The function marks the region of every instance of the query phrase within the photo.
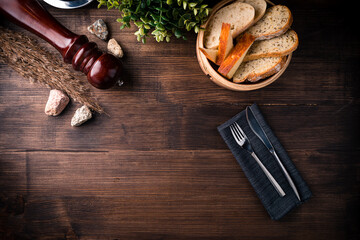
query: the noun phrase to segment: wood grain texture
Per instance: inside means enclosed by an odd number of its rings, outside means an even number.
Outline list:
[[[86,27],[100,17],[109,25],[110,33],[123,47],[125,55],[124,64],[128,77],[124,87],[103,91],[94,89],[96,96],[110,116],[99,115],[79,128],[70,127],[70,120],[78,105],[72,102],[59,117],[49,117],[43,114],[49,90],[29,83],[6,65],[0,65],[0,239],[262,239],[359,239],[359,165],[360,148],[358,139],[360,114],[359,89],[359,43],[350,30],[356,22],[351,10],[339,8],[336,1],[313,0],[312,6],[303,1],[280,2],[292,10],[294,17],[293,27],[299,35],[299,44],[286,71],[277,81],[263,89],[250,92],[234,92],[218,87],[203,74],[197,62],[195,50],[196,35],[188,33],[188,41],[173,39],[171,43],[157,43],[150,38],[146,45],[137,42],[133,33],[135,28],[120,30],[116,19],[119,12],[96,8],[96,3],[77,10],[62,10],[45,6],[60,22],[77,34],[85,34],[105,51],[106,44],[87,32]],[[271,221],[241,169],[217,132],[216,127],[255,101],[259,105],[269,124],[279,138],[314,194],[313,198],[277,222]],[[3,25],[19,31],[24,31],[7,21],[2,21]],[[56,53],[49,45],[40,40],[41,45]]]

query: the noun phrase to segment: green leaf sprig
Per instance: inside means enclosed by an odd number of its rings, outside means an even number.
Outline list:
[[[205,22],[211,10],[207,4],[203,4],[203,0],[99,0],[98,8],[104,5],[109,9],[117,9],[122,13],[120,18],[116,21],[122,24],[120,28],[122,29],[126,27],[130,28],[130,22],[133,22],[139,29],[134,33],[139,41],[146,43],[146,38],[151,33],[158,42],[164,41],[169,42],[173,35],[177,38],[183,38],[185,41],[184,30],[190,31],[193,29],[195,33],[199,32],[202,24]]]

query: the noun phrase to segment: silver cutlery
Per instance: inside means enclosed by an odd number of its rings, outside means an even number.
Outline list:
[[[300,202],[301,200],[299,194],[295,185],[289,174],[286,169],[283,165],[274,148],[263,129],[260,125],[258,121],[252,111],[251,108],[247,107],[246,110],[246,115],[247,121],[251,129],[264,144],[275,158],[280,166],[294,192],[299,200]]]
[[[235,121],[230,127],[231,132],[235,140],[239,146],[248,151],[251,155],[256,161],[269,180],[281,197],[285,196],[285,193],[281,187],[274,178],[271,174],[262,163],[255,153],[251,145],[249,140],[243,131],[240,127]]]

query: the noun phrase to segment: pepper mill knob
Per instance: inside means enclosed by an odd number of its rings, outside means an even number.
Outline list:
[[[82,71],[86,75],[90,84],[99,89],[106,89],[112,87],[120,78],[122,67],[122,62],[117,58],[107,53],[102,53],[94,42],[89,42],[88,38],[84,35],[77,35],[72,32],[59,23],[37,0],[0,0],[0,12],[10,20],[37,35],[51,44],[60,52],[63,58],[65,63],[72,63],[73,68],[78,71]]]

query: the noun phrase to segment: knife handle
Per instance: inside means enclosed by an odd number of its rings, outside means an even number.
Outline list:
[[[296,187],[294,183],[289,174],[283,165],[281,161],[276,153],[276,151],[274,150],[271,152],[276,159],[281,168],[285,175],[288,181],[294,192],[299,200],[300,202],[301,200],[301,199],[298,192]]]
[[[253,158],[254,158],[261,168],[267,177],[278,193],[281,197],[285,196],[286,195],[282,188],[281,187],[274,178],[271,174],[262,163],[254,152],[251,153],[251,154]]]

